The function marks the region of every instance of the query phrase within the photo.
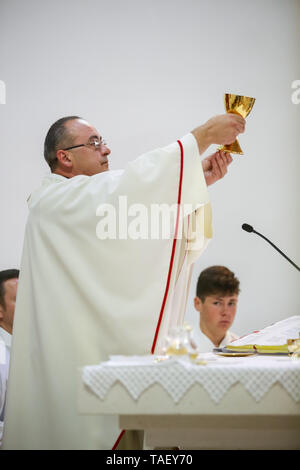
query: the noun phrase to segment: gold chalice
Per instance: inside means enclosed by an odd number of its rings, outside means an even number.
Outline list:
[[[248,116],[254,105],[255,99],[250,97],[226,93],[224,98],[225,104],[225,108],[227,113],[232,113],[237,114],[245,118]],[[219,147],[220,150],[231,153],[243,155],[243,152],[241,148],[237,139],[233,143]]]

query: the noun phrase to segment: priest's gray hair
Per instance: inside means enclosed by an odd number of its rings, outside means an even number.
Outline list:
[[[53,172],[57,166],[58,161],[56,156],[57,150],[58,150],[73,144],[70,141],[70,134],[68,130],[65,126],[65,123],[70,120],[79,119],[83,119],[78,116],[68,116],[60,119],[55,122],[50,128],[46,136],[44,144],[44,157],[50,168]]]

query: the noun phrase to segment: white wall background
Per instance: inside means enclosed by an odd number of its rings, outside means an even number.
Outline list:
[[[27,212],[26,199],[48,170],[42,154],[44,137],[49,127],[56,119],[69,114],[79,114],[95,125],[106,138],[112,151],[110,168],[117,169],[147,150],[170,143],[210,117],[223,112],[223,93],[229,91],[254,97],[258,100],[248,120],[246,133],[239,139],[245,155],[234,157],[229,174],[210,189],[214,215],[214,238],[205,254],[196,263],[186,318],[194,325],[198,320],[192,303],[198,272],[213,264],[224,264],[234,271],[240,279],[242,289],[234,331],[243,334],[299,312],[299,273],[267,244],[257,236],[241,231],[241,223],[248,222],[268,237],[299,264],[299,144],[300,106],[292,103],[292,82],[300,77],[299,33],[300,25],[300,0],[134,0],[0,0],[0,79],[6,83],[6,104],[0,104],[0,178],[1,222],[0,269],[19,266]]]

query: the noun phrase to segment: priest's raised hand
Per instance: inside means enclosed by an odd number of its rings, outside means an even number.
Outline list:
[[[204,124],[194,129],[192,132],[197,142],[200,155],[212,144],[219,144],[224,145],[233,143],[238,135],[244,132],[246,121],[241,116],[233,114],[225,114],[221,115],[218,115],[210,119]]]

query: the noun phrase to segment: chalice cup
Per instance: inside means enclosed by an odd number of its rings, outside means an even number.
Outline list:
[[[233,94],[226,93],[224,98],[225,104],[225,109],[227,113],[231,113],[236,114],[241,116],[245,119],[248,116],[252,109],[255,101],[255,98]],[[241,148],[237,139],[233,143],[219,147],[219,151],[220,150],[231,153],[243,155],[243,152]]]

